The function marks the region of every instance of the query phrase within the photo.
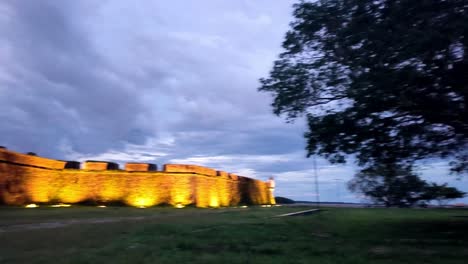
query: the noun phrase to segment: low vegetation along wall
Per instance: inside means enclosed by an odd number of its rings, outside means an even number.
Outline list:
[[[127,163],[124,170],[119,170],[118,165],[114,163],[91,161],[85,162],[80,170],[80,163],[55,160],[29,155],[22,154],[0,148],[0,203],[11,205],[22,205],[32,203],[78,203],[89,202],[97,204],[116,203],[123,203],[134,206],[145,207],[163,204],[167,204],[180,207],[192,204],[198,207],[209,207],[232,206],[240,204],[274,204],[273,191],[266,182],[194,165],[187,165],[165,164],[162,171],[157,171],[156,165],[140,163]]]

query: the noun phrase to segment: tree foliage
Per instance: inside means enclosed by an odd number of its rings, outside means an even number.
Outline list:
[[[295,202],[294,200],[284,197],[275,197],[275,200],[277,204],[294,204]]]
[[[468,172],[468,111],[467,107],[468,93],[468,6],[466,0],[377,0],[319,0],[314,2],[300,2],[294,6],[294,19],[283,43],[284,51],[275,62],[268,78],[261,79],[261,86],[258,90],[272,93],[274,100],[272,104],[275,115],[285,115],[289,121],[303,115],[307,117],[309,127],[306,135],[308,155],[319,154],[334,162],[344,162],[347,154],[354,154],[360,166],[372,166],[433,157],[452,157],[453,171]]]
[[[388,207],[393,206],[406,207],[436,200],[440,203],[445,200],[461,198],[466,194],[452,187],[449,187],[445,184],[440,185],[435,183],[429,183],[419,178],[418,175],[414,174],[411,166],[398,164],[381,164],[363,170],[356,175],[348,184],[350,190],[362,194],[376,203],[383,204]]]
[[[422,200],[430,201],[434,200],[438,202],[441,206],[449,200],[460,198],[464,197],[466,193],[462,192],[457,189],[453,187],[449,187],[445,184],[440,185],[433,183],[426,185],[425,191]]]

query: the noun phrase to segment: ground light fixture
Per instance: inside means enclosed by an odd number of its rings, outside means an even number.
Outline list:
[[[63,207],[71,207],[71,204],[67,204],[62,203],[58,204],[50,205],[50,207],[58,208]]]

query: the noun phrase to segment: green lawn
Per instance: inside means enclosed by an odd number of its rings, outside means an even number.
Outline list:
[[[288,263],[468,263],[468,210],[432,209],[363,209],[329,208],[319,213],[306,216],[272,218],[274,215],[307,209],[303,207],[208,209],[186,208],[182,209],[164,208],[150,208],[142,209],[123,207],[97,208],[93,207],[43,208],[28,209],[0,207],[0,263]]]

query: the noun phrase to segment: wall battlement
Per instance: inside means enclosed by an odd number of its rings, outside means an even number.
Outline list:
[[[0,148],[0,203],[11,205],[22,205],[30,203],[79,203],[88,202],[97,204],[118,203],[141,207],[165,204],[176,206],[183,206],[192,204],[198,207],[209,207],[232,206],[240,204],[275,204],[274,198],[269,183],[201,166],[180,164],[165,164],[162,171],[157,171],[156,164],[127,162],[122,171],[116,163],[101,161],[87,161],[82,164],[75,162],[55,160],[36,156],[23,154]]]

